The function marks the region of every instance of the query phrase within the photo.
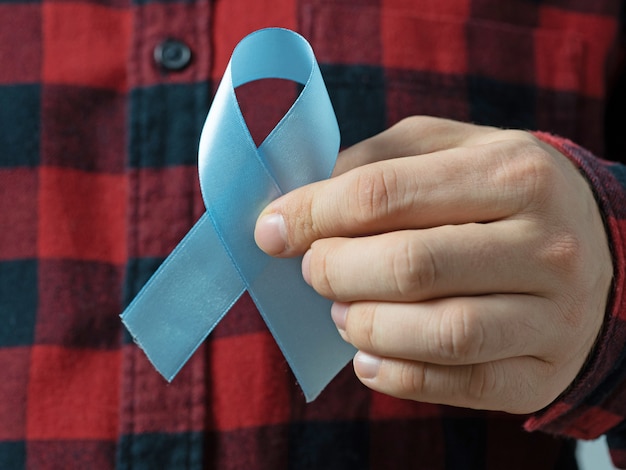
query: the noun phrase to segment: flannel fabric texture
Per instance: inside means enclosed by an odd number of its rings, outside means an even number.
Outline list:
[[[572,438],[591,438],[607,432],[616,463],[626,467],[626,299],[626,170],[593,156],[617,158],[624,141],[605,131],[616,127],[608,97],[624,100],[611,78],[623,71],[623,39],[620,35],[620,0],[0,0],[0,371],[0,469],[161,469],[362,469],[413,468],[436,469],[532,469],[575,468]],[[365,389],[347,367],[315,402],[308,406],[251,300],[245,294],[170,385],[163,380],[123,330],[118,315],[203,211],[197,178],[196,159],[199,134],[214,91],[236,43],[248,33],[270,25],[298,30],[313,44],[339,120],[344,147],[385,129],[408,115],[427,114],[483,124],[546,131],[540,135],[570,157],[589,178],[606,219],[615,261],[615,285],[601,342],[572,388],[545,410],[529,418],[397,400]],[[258,139],[268,132],[296,95],[297,87],[271,81],[238,89],[249,127]],[[154,50],[167,39],[177,39],[191,48],[191,64],[175,71],[154,62]]]

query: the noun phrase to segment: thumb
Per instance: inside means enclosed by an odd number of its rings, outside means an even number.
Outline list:
[[[452,163],[442,164],[437,152],[453,149],[460,144],[470,145],[474,140],[489,134],[493,129],[434,118],[416,117],[407,119],[387,130],[344,151],[335,171],[335,177],[299,188],[279,198],[266,207],[257,220],[255,238],[257,245],[269,255],[287,257],[304,253],[315,240],[332,237],[348,237],[368,235],[406,228],[415,228],[415,214],[421,214],[423,220],[419,225],[432,227],[433,218],[440,222],[442,210],[434,210],[430,220],[423,211],[425,204],[439,202],[433,199],[433,195],[441,195],[441,188],[447,188],[455,176],[467,174],[467,155],[461,154],[454,160],[459,168],[452,168]],[[458,207],[458,201],[452,200],[453,206]],[[470,195],[476,188],[469,186]],[[410,157],[421,154],[419,160]],[[448,192],[444,200],[450,199]]]
[[[269,255],[284,257],[294,256],[304,253],[315,240],[326,237],[338,231],[336,216],[339,210],[337,202],[342,198],[336,194],[336,188],[328,180],[315,183],[299,188],[275,200],[263,210],[257,221],[254,234],[255,240],[258,246]]]

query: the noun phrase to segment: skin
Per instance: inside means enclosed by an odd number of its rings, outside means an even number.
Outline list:
[[[331,315],[342,337],[359,349],[353,361],[356,376],[368,387],[393,396],[426,402],[527,414],[547,406],[571,385],[592,349],[602,325],[613,272],[606,232],[590,187],[572,163],[558,151],[525,132],[498,129],[421,116],[409,118],[382,133],[342,152],[333,178],[302,187],[274,201],[261,213],[254,233],[258,246],[272,256],[289,257],[304,254],[302,265],[303,277],[318,293],[334,301]]]

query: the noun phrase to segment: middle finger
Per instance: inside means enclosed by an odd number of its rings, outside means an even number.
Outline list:
[[[546,251],[537,241],[535,224],[527,219],[498,221],[487,224],[468,224],[456,226],[445,226],[421,230],[407,230],[360,238],[331,238],[316,241],[303,259],[303,276],[322,295],[337,301],[371,300],[386,301],[420,301],[439,297],[499,293],[530,293],[543,291],[552,280],[552,272],[537,269],[539,253]]]

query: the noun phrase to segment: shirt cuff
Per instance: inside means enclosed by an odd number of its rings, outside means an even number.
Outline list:
[[[556,148],[573,162],[587,179],[592,188],[603,217],[613,260],[614,277],[604,323],[595,346],[580,373],[567,390],[552,404],[531,416],[525,423],[525,429],[529,431],[539,430],[553,434],[563,435],[580,439],[593,439],[620,425],[626,417],[626,299],[624,293],[626,258],[626,166],[598,159],[588,151],[568,140],[548,134],[536,132],[536,137]]]

